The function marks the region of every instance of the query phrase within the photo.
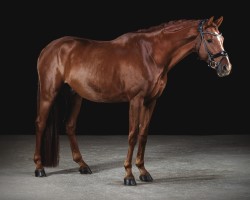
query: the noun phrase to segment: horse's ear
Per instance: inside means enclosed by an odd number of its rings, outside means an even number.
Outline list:
[[[217,26],[218,28],[220,26],[223,20],[223,16],[220,17],[220,18],[214,21],[214,22]]]
[[[207,22],[207,26],[208,26],[212,25],[214,18],[214,16],[212,16]]]

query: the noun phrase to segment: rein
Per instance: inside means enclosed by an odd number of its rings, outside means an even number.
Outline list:
[[[201,37],[201,41],[199,47],[198,54],[200,50],[200,48],[202,41],[204,42],[204,46],[206,51],[208,55],[208,66],[215,69],[219,66],[221,61],[223,58],[224,57],[228,57],[228,53],[225,51],[224,50],[215,54],[211,53],[208,48],[206,40],[204,38],[204,34],[210,34],[210,35],[218,37],[222,35],[222,33],[217,34],[212,32],[204,32],[203,30],[203,26],[207,19],[203,20],[201,20],[199,24],[198,29],[199,32]],[[222,57],[219,62],[216,62],[214,59],[218,57]]]

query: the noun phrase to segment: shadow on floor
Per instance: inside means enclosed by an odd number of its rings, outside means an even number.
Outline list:
[[[187,182],[202,181],[206,181],[218,179],[222,179],[224,176],[216,174],[199,175],[193,174],[188,175],[190,176],[181,176],[171,177],[167,177],[159,178],[154,180],[155,183],[182,183]]]
[[[138,179],[138,177],[134,177],[136,178],[137,186],[142,186],[148,184],[169,184],[167,183],[176,184],[183,184],[188,183],[192,184],[195,182],[207,181],[211,181],[220,179],[225,178],[221,175],[212,174],[204,175],[198,175],[192,174],[189,176],[182,176],[170,177],[156,178],[152,181],[154,182],[143,182]],[[115,181],[111,183],[108,184],[111,185],[119,185],[117,186],[123,185],[123,182],[121,181]]]
[[[116,161],[104,163],[97,164],[95,165],[91,165],[89,166],[92,172],[94,173],[98,173],[102,171],[109,170],[116,168],[124,167],[123,166],[123,162],[125,161],[121,160],[120,161]],[[60,174],[69,174],[79,172],[79,168],[71,168],[69,169],[59,170],[57,171],[49,172],[47,173],[46,171],[47,176],[50,176]]]

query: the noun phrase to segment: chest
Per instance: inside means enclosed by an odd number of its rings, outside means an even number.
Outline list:
[[[150,99],[155,99],[160,97],[166,86],[167,82],[167,76],[160,78],[155,82],[155,85],[154,83],[153,88],[148,97]]]

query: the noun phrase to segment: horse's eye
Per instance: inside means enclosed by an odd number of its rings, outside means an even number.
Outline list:
[[[212,39],[208,39],[207,41],[208,43],[212,43]]]

